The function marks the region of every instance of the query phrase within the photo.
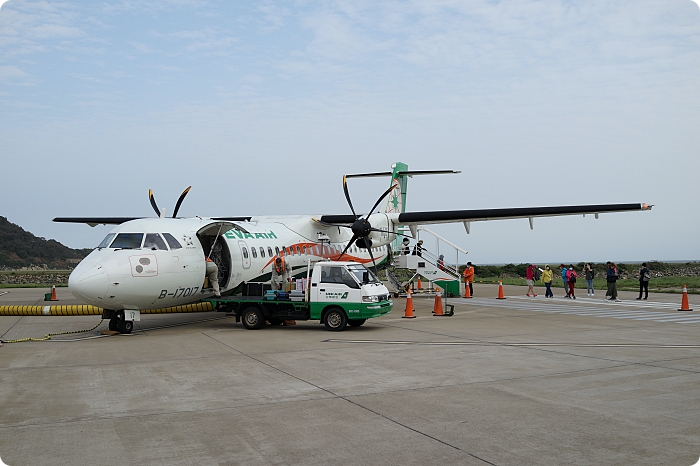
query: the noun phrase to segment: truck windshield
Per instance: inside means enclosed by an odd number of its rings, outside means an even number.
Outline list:
[[[359,264],[356,265],[351,265],[347,266],[348,270],[354,275],[360,283],[381,283],[373,273],[363,266]],[[363,278],[365,273],[369,274],[368,275],[368,281],[365,282]]]

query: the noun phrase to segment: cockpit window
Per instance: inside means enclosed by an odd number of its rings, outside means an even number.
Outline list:
[[[110,243],[112,240],[116,235],[115,233],[109,233],[98,246],[99,249],[108,247]]]
[[[154,233],[147,234],[145,239],[143,249],[159,250],[167,250],[165,243],[158,233]]]
[[[181,249],[182,247],[180,243],[169,233],[162,233],[165,238],[165,239],[170,247],[171,250]]]
[[[143,233],[119,233],[115,239],[110,246],[111,248],[128,249],[137,249],[141,247],[142,240],[144,235]]]

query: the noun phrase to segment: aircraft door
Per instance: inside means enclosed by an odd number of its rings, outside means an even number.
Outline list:
[[[250,253],[250,251],[245,241],[238,241],[239,249],[240,247],[242,261],[242,265],[244,269],[249,269],[251,264]]]

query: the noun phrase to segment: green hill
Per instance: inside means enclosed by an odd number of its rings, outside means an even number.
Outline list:
[[[0,269],[18,269],[24,267],[47,267],[51,269],[71,269],[92,250],[84,249],[77,250],[67,247],[52,239],[48,240],[36,236],[17,225],[10,222],[4,217],[0,217]]]

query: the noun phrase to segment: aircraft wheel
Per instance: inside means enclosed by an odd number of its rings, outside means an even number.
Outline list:
[[[326,328],[331,331],[342,331],[346,326],[348,322],[347,316],[343,310],[339,308],[333,308],[326,313],[324,321]]]
[[[261,328],[265,321],[265,317],[260,309],[254,306],[252,306],[245,309],[242,316],[242,322],[245,328],[251,330],[255,330]]]
[[[131,333],[133,329],[133,325],[134,325],[132,321],[122,321],[120,320],[117,325],[117,331],[118,331],[123,334],[129,334]]]
[[[352,327],[357,327],[361,326],[365,323],[367,319],[349,319],[348,321],[348,325],[350,325]]]
[[[119,318],[111,318],[109,321],[109,323],[108,327],[110,331],[118,331]]]

